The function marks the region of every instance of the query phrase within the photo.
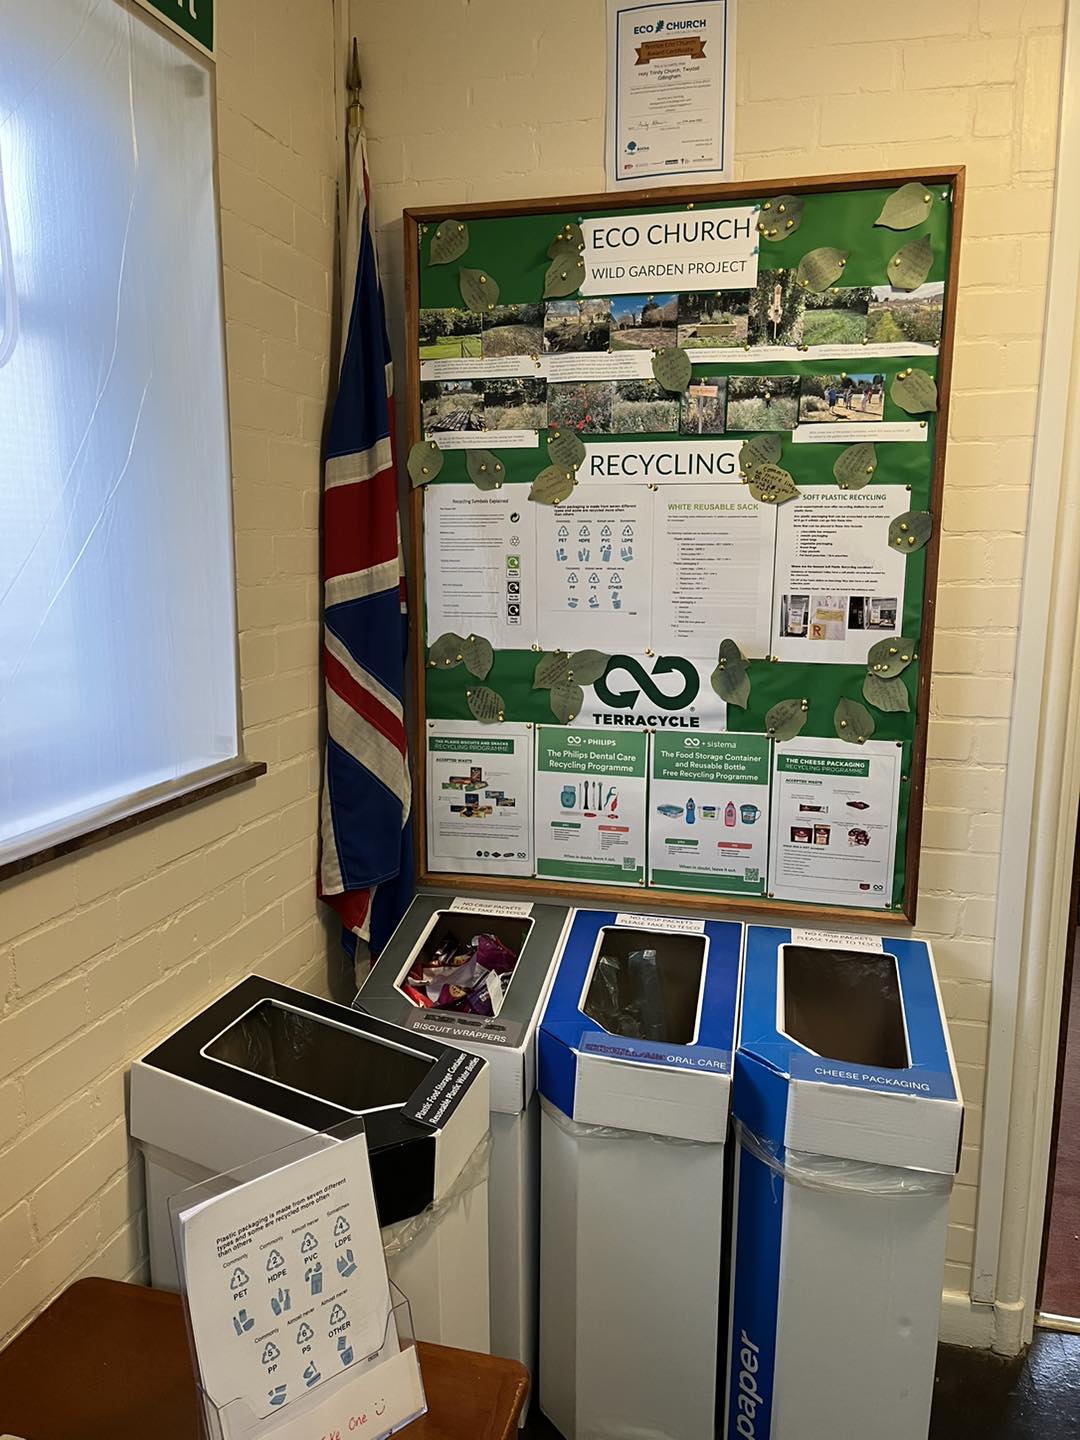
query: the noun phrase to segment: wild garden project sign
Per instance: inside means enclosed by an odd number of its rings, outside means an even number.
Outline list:
[[[668,293],[704,290],[752,289],[758,281],[758,205],[656,214],[593,218],[583,222],[585,278],[580,287],[581,296],[627,294],[650,290]]]

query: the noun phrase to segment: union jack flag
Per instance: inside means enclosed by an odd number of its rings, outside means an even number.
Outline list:
[[[411,791],[404,709],[404,678],[407,626],[394,445],[393,375],[375,247],[369,221],[369,184],[362,131],[352,127],[349,136],[349,186],[347,226],[342,250],[345,298],[340,378],[325,448],[323,526],[324,639],[323,660],[327,723],[322,795],[319,894],[341,917],[345,947],[354,955],[357,938],[367,940],[376,954],[402,915],[412,892]]]

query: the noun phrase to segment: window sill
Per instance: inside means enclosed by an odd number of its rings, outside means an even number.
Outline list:
[[[251,782],[268,772],[265,762],[249,762],[239,758],[228,768],[216,771],[212,776],[196,777],[187,785],[153,798],[132,799],[127,806],[98,821],[90,822],[85,829],[41,845],[0,864],[0,881],[6,880],[107,839],[112,838],[243,784]]]

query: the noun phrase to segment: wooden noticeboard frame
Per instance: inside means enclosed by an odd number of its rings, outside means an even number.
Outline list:
[[[906,800],[906,828],[902,851],[898,837],[897,870],[903,855],[902,899],[890,909],[805,903],[761,897],[707,895],[686,891],[489,875],[453,875],[427,869],[427,789],[425,733],[427,682],[424,605],[423,490],[416,487],[410,496],[409,587],[413,632],[411,705],[415,728],[413,809],[418,883],[465,893],[482,891],[495,895],[526,895],[615,908],[661,908],[693,913],[740,912],[757,918],[800,919],[807,923],[863,923],[894,926],[915,923],[917,902],[940,531],[965,173],[961,166],[914,171],[887,171],[615,193],[605,193],[405,210],[404,225],[407,446],[421,438],[419,332],[422,239],[426,229],[449,217],[468,222],[540,216],[620,215],[645,210],[673,210],[717,202],[762,201],[781,195],[822,195],[869,190],[889,191],[911,181],[951,191],[942,327],[937,359],[938,409],[935,417],[928,494],[934,529],[926,546],[917,671]],[[897,247],[904,243],[905,232],[896,232]]]

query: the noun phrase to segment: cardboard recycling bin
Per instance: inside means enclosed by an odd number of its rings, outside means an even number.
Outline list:
[[[733,1283],[725,1432],[729,1440],[834,1440],[837,1435],[913,1440],[928,1434],[950,1193],[958,1162],[963,1108],[930,948],[919,941],[750,925],[746,935],[742,999],[732,1104],[736,1138],[732,1256]]]
[[[488,1067],[483,1060],[350,1009],[257,976],[250,976],[193,1018],[131,1068],[130,1131],[144,1153],[152,1283],[159,1288],[178,1288],[168,1201],[177,1192],[361,1114],[365,1122],[375,1194],[391,1278],[410,1301],[416,1338],[487,1352],[489,1343],[488,1252],[477,1248],[474,1237],[487,1229],[486,1139],[488,1128]]]
[[[742,928],[740,924],[580,909],[574,914],[544,1015],[539,1038],[539,1085],[542,1098],[540,1407],[568,1440],[655,1435],[677,1440],[701,1440],[716,1433],[719,1345],[726,1300],[721,1298],[724,1159]]]
[[[417,895],[356,996],[356,1008],[485,1057],[490,1067],[492,1145],[489,1174],[491,1309],[491,1344],[493,1353],[522,1361],[535,1376],[538,1340],[538,1294],[540,1129],[536,1077],[535,1035],[570,912],[565,906],[467,898],[427,891]],[[438,1008],[426,992],[409,981],[448,948],[468,947],[476,936],[487,934],[518,957],[508,977],[499,979],[496,997],[481,1008],[494,1013]],[[460,995],[450,1003],[465,1003]]]

